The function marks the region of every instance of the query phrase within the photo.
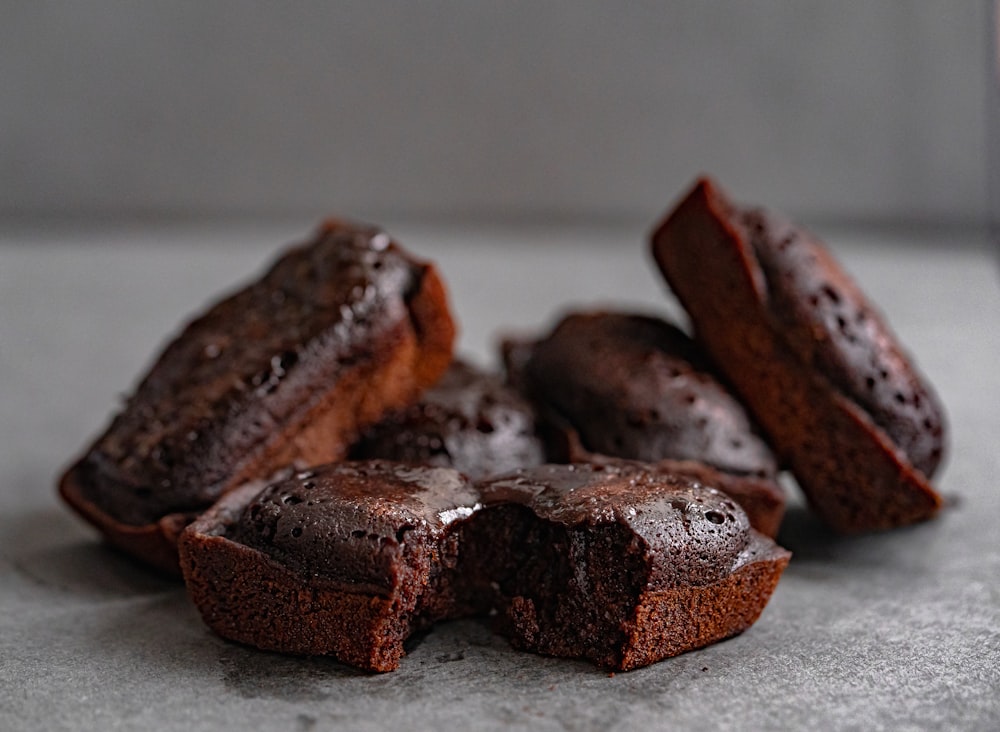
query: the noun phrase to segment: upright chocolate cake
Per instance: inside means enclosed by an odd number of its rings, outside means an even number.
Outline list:
[[[670,286],[690,315],[699,341],[738,392],[800,484],[815,509],[834,528],[846,532],[886,529],[931,518],[942,502],[928,482],[942,458],[944,446],[944,413],[930,386],[916,370],[878,312],[815,237],[767,212],[737,207],[712,181],[702,178],[652,234],[653,253]]]

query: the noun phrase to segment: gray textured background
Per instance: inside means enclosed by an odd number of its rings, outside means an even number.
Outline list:
[[[986,210],[985,101],[989,15],[987,2],[771,0],[747,2],[459,2],[251,3],[228,0],[200,3],[4,2],[0,27],[0,216],[185,216],[349,213],[381,221],[395,216],[450,219],[597,218],[648,220],[702,169],[717,175],[737,192],[814,220],[981,222]]]

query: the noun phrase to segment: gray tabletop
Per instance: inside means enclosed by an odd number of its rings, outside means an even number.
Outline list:
[[[780,539],[795,555],[761,621],[740,637],[636,671],[611,675],[588,664],[517,653],[480,622],[464,621],[441,625],[415,643],[397,672],[372,677],[330,661],[283,657],[227,643],[209,634],[178,584],[155,576],[102,546],[93,531],[60,505],[53,486],[58,471],[98,431],[165,337],[206,300],[257,271],[281,243],[302,235],[309,227],[291,222],[256,226],[150,226],[0,230],[0,666],[0,729],[162,729],[167,730],[381,728],[696,729],[856,729],[1000,729],[1000,453],[996,448],[1000,424],[1000,292],[996,259],[976,236],[924,236],[917,246],[905,246],[901,235],[826,232],[840,258],[880,306],[940,392],[951,416],[952,448],[939,488],[956,503],[935,522],[895,532],[855,538],[837,538],[812,519],[795,491]],[[638,228],[462,229],[403,226],[393,231],[414,251],[438,260],[450,284],[465,353],[489,364],[498,332],[542,327],[565,308],[611,305],[676,316],[678,311],[652,269]]]

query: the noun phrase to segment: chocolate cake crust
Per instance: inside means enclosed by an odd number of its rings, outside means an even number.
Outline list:
[[[474,479],[500,474],[519,467],[537,465],[545,461],[544,446],[536,431],[536,416],[532,405],[496,375],[487,373],[461,361],[455,361],[440,381],[426,391],[418,402],[402,412],[395,413],[368,430],[351,451],[352,459],[388,459],[455,468]]]
[[[775,214],[755,209],[736,214],[766,282],[766,302],[770,315],[780,327],[786,344],[801,362],[817,370],[851,400],[858,404],[906,455],[911,463],[928,477],[934,476],[944,454],[944,411],[935,393],[911,367],[908,358],[881,316],[815,237]]]
[[[454,470],[383,461],[351,462],[300,472],[292,478],[267,487],[252,500],[226,534],[228,539],[262,552],[285,567],[304,576],[320,578],[323,584],[389,596],[399,578],[398,566],[404,546],[441,540],[451,523],[469,517],[480,507],[477,493],[465,477]]]
[[[747,561],[746,552],[750,538],[750,525],[746,515],[728,495],[680,474],[651,470],[636,463],[621,461],[598,464],[547,465],[514,471],[511,475],[479,483],[483,505],[512,504],[523,505],[541,519],[568,527],[620,524],[641,540],[654,560],[650,563],[647,587],[654,590],[680,585],[704,585],[719,580]]]
[[[341,463],[304,471],[264,489],[246,486],[230,493],[186,529],[179,542],[181,566],[189,594],[209,627],[220,636],[268,650],[311,655],[327,655],[369,671],[388,671],[397,668],[406,638],[438,619],[460,613],[463,608],[455,599],[454,570],[458,561],[458,527],[481,508],[477,493],[465,477],[451,469],[373,461]]]
[[[773,477],[777,466],[768,446],[756,435],[743,408],[713,376],[708,361],[695,343],[677,328],[655,317],[607,312],[590,312],[565,315],[548,336],[531,343],[529,358],[522,357],[521,372],[512,378],[535,400],[552,408],[576,429],[584,446],[593,452],[650,462],[662,459],[698,460],[731,473]],[[511,371],[517,368],[516,360],[508,366]]]

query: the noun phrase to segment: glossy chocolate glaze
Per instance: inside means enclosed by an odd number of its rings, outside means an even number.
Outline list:
[[[934,392],[919,378],[881,316],[816,239],[780,217],[761,210],[739,211],[737,220],[744,226],[762,274],[769,311],[779,324],[788,347],[806,364],[816,369],[869,414],[874,421],[927,477],[934,473],[943,454],[944,412]]]
[[[308,406],[326,390],[316,391],[315,383],[334,384],[341,365],[369,358],[374,335],[408,317],[406,299],[419,282],[421,268],[378,229],[331,221],[324,225],[311,243],[289,250],[260,280],[213,305],[205,314],[188,324],[166,348],[123,409],[80,466],[87,497],[120,522],[140,525],[149,523],[168,513],[201,509],[217,497],[223,485],[263,441],[274,434],[289,417]]]
[[[535,432],[535,415],[531,405],[498,377],[461,362],[455,362],[439,383],[427,390],[419,402],[404,412],[390,417],[370,430],[351,452],[354,459],[381,458],[456,468],[473,479],[499,474],[523,466],[537,465],[544,461],[543,445]]]
[[[698,346],[680,330],[662,320],[638,315],[598,312],[572,314],[564,318],[549,335],[530,346],[506,344],[504,350],[512,382],[524,389],[534,400],[551,408],[577,431],[584,446],[590,451],[630,459],[653,461],[665,459],[697,460],[731,473],[773,477],[777,463],[766,444],[755,434],[745,410],[718,381]]]
[[[490,614],[516,647],[556,656],[588,658],[611,669],[633,668],[740,633],[757,619],[790,555],[752,530],[739,507],[716,490],[672,474],[657,474],[634,462],[533,467],[473,485],[454,470],[374,461],[335,464],[307,471],[263,490],[248,484],[229,493],[186,529],[179,545],[190,594],[209,625],[222,636],[271,650],[328,654],[370,670],[394,669],[409,635],[440,619]]]
[[[454,470],[381,461],[339,463],[301,472],[289,479],[269,486],[247,504],[226,535],[229,539],[262,552],[289,569],[322,582],[351,586],[354,591],[387,594],[396,587],[406,564],[416,561],[415,555],[431,553],[454,523],[468,519],[481,508],[477,492],[466,477]]]
[[[740,567],[769,551],[774,545],[751,531],[746,515],[734,501],[720,491],[684,476],[653,472],[639,464],[621,461],[616,463],[548,465],[524,469],[479,484],[488,517],[489,507],[513,503],[525,506],[541,519],[571,528],[593,527],[618,524],[627,527],[646,544],[649,564],[648,590],[689,585],[706,585],[724,578]]]

